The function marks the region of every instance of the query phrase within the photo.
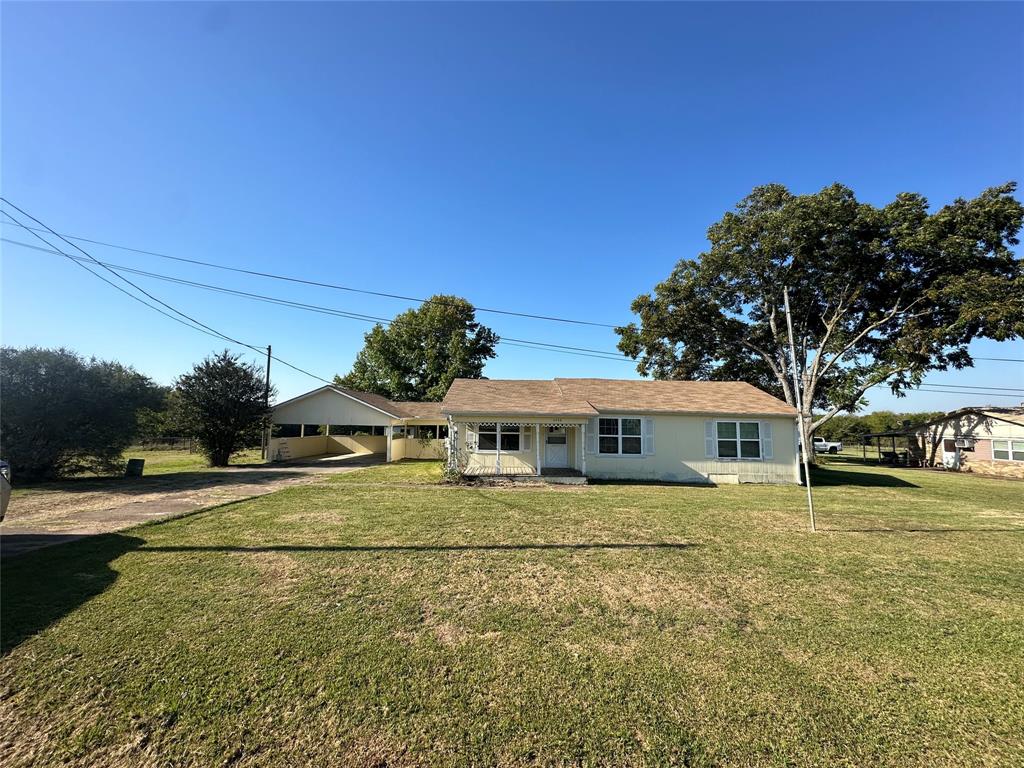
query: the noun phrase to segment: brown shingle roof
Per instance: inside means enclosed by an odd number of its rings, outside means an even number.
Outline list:
[[[443,422],[440,402],[425,402],[393,401],[392,406],[398,409],[403,417],[408,418],[436,419]]]
[[[784,402],[745,382],[712,382],[557,378],[553,380],[482,380],[456,379],[442,403],[442,412],[449,414],[515,414],[539,416],[592,416],[600,412],[683,413],[795,416],[795,410]]]
[[[367,392],[349,389],[344,387],[334,386],[333,388],[337,391],[348,395],[362,402],[397,418],[399,418],[403,416],[396,404],[383,396]]]
[[[597,413],[585,400],[566,398],[554,380],[514,380],[456,379],[449,389],[442,403],[442,412],[449,414],[511,414],[535,416],[592,416]]]
[[[441,408],[441,403],[433,402],[392,401],[381,395],[336,386],[335,389],[378,409],[383,411],[397,418],[435,418],[442,421]]]
[[[603,412],[628,411],[678,413],[708,413],[753,414],[795,416],[797,411],[783,401],[745,382],[733,381],[618,380],[608,379],[569,379],[555,378],[556,382],[567,396],[586,400],[597,410]]]

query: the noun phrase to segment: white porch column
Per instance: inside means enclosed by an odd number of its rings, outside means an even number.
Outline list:
[[[496,474],[501,475],[501,423],[499,420],[496,424],[496,453],[495,468]]]
[[[393,428],[390,424],[386,428],[386,462],[392,462],[392,450]]]
[[[586,477],[586,424],[584,423],[579,426],[580,439],[581,473]]]
[[[305,436],[304,432],[305,430],[305,424],[303,423],[304,424],[300,424],[300,438]]]
[[[542,453],[541,448],[541,441],[543,433],[542,424],[538,424],[534,426],[535,438],[535,472],[536,476],[540,476],[542,474],[541,467],[541,457]]]

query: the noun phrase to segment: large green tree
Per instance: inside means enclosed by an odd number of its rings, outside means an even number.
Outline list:
[[[351,371],[347,375],[334,377],[337,384],[354,389],[376,393],[394,400],[423,401],[440,401],[455,378],[480,378],[487,360],[494,357],[498,336],[490,329],[476,321],[474,307],[467,300],[454,296],[434,295],[419,307],[396,316],[387,327],[378,324],[364,336],[364,347],[357,356]]]
[[[707,231],[710,247],[695,259],[682,259],[666,280],[631,304],[640,321],[618,329],[620,350],[638,360],[638,371],[659,378],[750,381],[796,406],[783,305],[784,286],[789,288],[799,381],[807,424],[805,439],[841,411],[857,411],[868,388],[886,383],[897,396],[921,383],[927,372],[972,366],[968,345],[975,338],[1006,340],[1024,335],[1024,271],[1012,250],[1022,223],[1024,208],[1012,195],[1016,184],[1008,183],[969,200],[959,199],[932,213],[924,196],[904,192],[882,208],[857,200],[851,189],[836,183],[815,194],[794,195],[778,183],[759,187]]]
[[[159,406],[163,393],[149,378],[117,362],[84,358],[67,349],[17,348],[3,347],[0,351],[0,457],[10,461],[15,481],[47,479],[87,471],[102,473],[113,472],[122,467],[122,453],[131,444],[139,429],[138,415],[142,410]]]
[[[212,466],[227,466],[232,454],[258,442],[261,429],[266,427],[269,410],[265,402],[265,371],[260,366],[242,361],[240,356],[226,351],[205,359],[175,381],[173,399],[174,421],[183,428],[188,436],[195,438]]]

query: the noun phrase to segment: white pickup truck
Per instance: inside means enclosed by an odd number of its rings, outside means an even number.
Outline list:
[[[812,440],[814,452],[819,453],[837,454],[843,450],[843,444],[841,441],[837,442],[830,442],[821,437],[814,437]]]

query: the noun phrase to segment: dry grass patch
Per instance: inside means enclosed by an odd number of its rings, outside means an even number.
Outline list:
[[[835,468],[817,496],[823,534],[808,534],[800,488],[743,486],[707,489],[607,484],[578,489],[444,487],[430,484],[436,465],[411,464],[374,468],[186,518],[39,552],[2,564],[4,657],[0,662],[0,761],[6,766],[181,765],[760,765],[905,766],[1016,765],[1024,762],[1024,603],[1024,519],[1017,484],[909,471]]]

